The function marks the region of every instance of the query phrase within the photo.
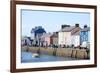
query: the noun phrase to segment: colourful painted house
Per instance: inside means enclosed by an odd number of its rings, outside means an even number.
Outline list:
[[[41,43],[41,36],[45,33],[46,33],[45,29],[43,28],[41,27],[43,26],[37,26],[39,27],[32,28],[31,33],[31,38],[34,40],[32,41],[36,41],[35,42],[38,47]]]
[[[75,44],[79,45],[80,42],[79,33],[77,38],[77,36],[73,36],[74,34],[79,32],[81,29],[79,26],[79,24],[75,24],[75,26],[65,25],[61,27],[63,28],[59,31],[58,36],[58,44],[61,45],[66,45],[64,46],[73,45],[71,44],[77,45]],[[73,39],[74,39],[74,40],[73,41]],[[77,41],[77,42],[76,43],[76,41]]]
[[[54,45],[58,46],[58,32],[54,32],[51,37],[52,41],[52,45]]]
[[[52,43],[52,37],[51,39],[52,34],[50,33],[46,33],[42,35],[41,38],[42,43],[40,43],[44,46],[50,46]]]
[[[88,43],[90,43],[90,27],[89,27],[86,25],[83,26],[85,27],[81,30],[80,37],[80,41],[81,45],[85,43],[86,43],[85,47],[84,45],[85,48]]]
[[[80,31],[76,31],[78,32],[73,33],[71,37],[71,43],[74,47],[78,47],[80,44]]]

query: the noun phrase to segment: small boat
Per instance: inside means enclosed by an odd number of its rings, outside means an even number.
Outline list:
[[[33,58],[39,57],[39,54],[35,53],[33,54],[32,55]]]

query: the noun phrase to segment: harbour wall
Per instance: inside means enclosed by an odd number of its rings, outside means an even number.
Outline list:
[[[89,58],[89,51],[88,53],[86,49],[82,49],[74,48],[76,49],[68,48],[51,48],[47,47],[49,48],[39,47],[30,47],[24,46],[23,48],[22,46],[22,51],[28,51],[34,53],[44,54],[57,56],[68,57],[76,58],[81,59],[85,59]]]

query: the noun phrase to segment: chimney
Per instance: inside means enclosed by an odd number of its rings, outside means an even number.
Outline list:
[[[61,27],[62,29],[66,27],[70,27],[70,25],[62,25]]]
[[[84,28],[87,28],[87,25],[84,25]]]
[[[75,27],[79,27],[79,24],[75,24]]]

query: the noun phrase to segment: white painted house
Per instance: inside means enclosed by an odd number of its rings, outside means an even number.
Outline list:
[[[75,48],[76,47],[80,45],[80,31],[77,32],[72,34],[71,39],[71,44],[73,44]]]
[[[80,40],[79,35],[76,35],[76,32],[77,34],[80,30],[79,24],[77,24],[74,26],[67,25],[60,30],[58,34],[58,44],[60,45],[64,45],[68,46],[69,44],[69,46],[73,44],[74,45],[76,46],[80,44]]]
[[[70,32],[62,31],[64,32],[60,31],[58,34],[58,44],[61,45],[70,45],[71,43],[71,33]]]

